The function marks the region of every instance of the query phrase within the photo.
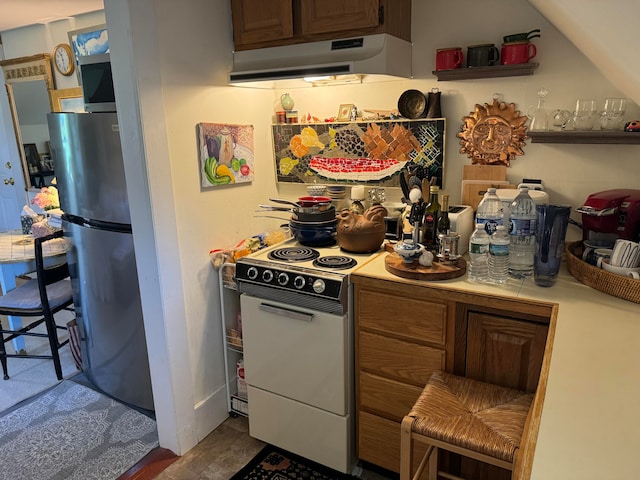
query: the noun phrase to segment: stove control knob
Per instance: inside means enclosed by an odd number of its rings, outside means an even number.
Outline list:
[[[263,281],[268,283],[272,281],[274,276],[272,271],[269,270],[265,270],[262,274],[262,279]]]
[[[247,276],[250,280],[254,280],[257,278],[258,274],[258,269],[255,267],[249,267],[247,271]]]
[[[296,289],[301,289],[305,286],[306,282],[303,276],[296,276],[294,279],[294,285]]]
[[[317,294],[323,293],[326,287],[325,282],[321,279],[317,279],[313,282],[312,287],[315,293],[319,293]]]
[[[277,280],[279,285],[284,286],[288,284],[289,278],[287,274],[283,272],[278,275]]]

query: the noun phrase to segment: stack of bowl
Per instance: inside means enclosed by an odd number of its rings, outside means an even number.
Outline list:
[[[298,198],[297,206],[293,208],[289,226],[294,237],[300,244],[307,246],[314,247],[327,246],[335,243],[335,239],[337,223],[335,207],[331,203],[331,198],[322,196],[307,196]]]

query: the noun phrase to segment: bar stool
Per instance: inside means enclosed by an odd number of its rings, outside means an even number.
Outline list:
[[[436,371],[432,375],[408,415],[404,417],[401,427],[401,449],[400,480],[418,479],[429,464],[429,480],[436,480],[438,475],[453,479],[460,478],[443,472],[438,472],[437,461],[439,448],[513,471],[524,427],[531,405],[533,394]],[[427,450],[413,477],[411,473],[413,462],[413,447],[415,441],[428,445]]]

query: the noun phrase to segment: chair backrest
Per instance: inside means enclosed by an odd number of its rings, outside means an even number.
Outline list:
[[[52,266],[45,266],[43,250],[43,244],[54,239],[63,238],[63,230],[59,230],[49,235],[36,238],[34,244],[35,251],[36,271],[42,307],[45,312],[50,310],[47,292],[47,286],[69,277],[69,271],[66,257],[61,257],[64,259]]]

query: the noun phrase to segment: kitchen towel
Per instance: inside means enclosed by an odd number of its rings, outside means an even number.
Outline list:
[[[89,480],[114,480],[133,466],[159,444],[155,420],[112,399],[92,389],[66,379],[54,388],[34,397],[23,405],[9,411],[0,417],[0,458],[7,459],[0,469],[0,480],[61,480],[66,479]]]

